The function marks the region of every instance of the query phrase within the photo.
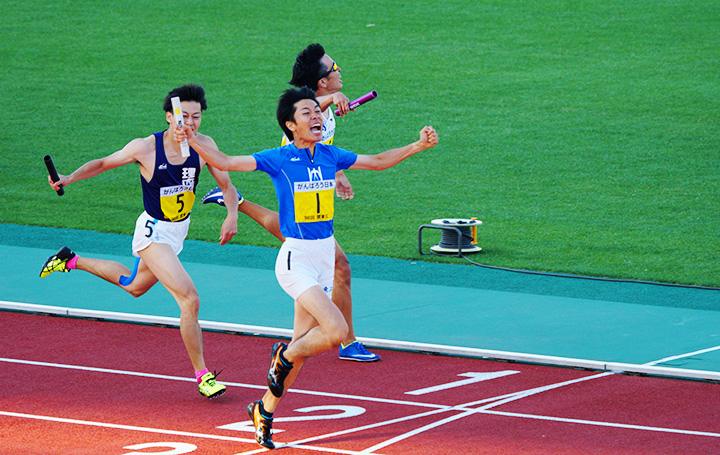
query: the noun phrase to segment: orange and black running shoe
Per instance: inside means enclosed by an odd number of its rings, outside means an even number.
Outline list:
[[[282,359],[281,355],[288,347],[286,343],[278,342],[273,345],[272,352],[272,359],[267,378],[267,384],[272,394],[276,397],[282,397],[284,390],[284,382],[287,376],[292,369],[292,363]]]
[[[272,418],[265,418],[260,411],[260,400],[249,404],[246,410],[255,428],[255,439],[258,444],[269,449],[274,449],[275,446],[272,440]]]

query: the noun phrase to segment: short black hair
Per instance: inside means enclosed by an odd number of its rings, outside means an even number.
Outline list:
[[[179,97],[181,102],[184,101],[192,101],[197,102],[201,105],[201,110],[207,110],[207,105],[205,96],[205,92],[202,86],[197,84],[188,84],[172,89],[165,98],[163,107],[165,112],[173,112],[171,98],[175,97]]]
[[[277,118],[279,125],[288,139],[292,141],[294,140],[292,131],[290,131],[286,125],[286,121],[294,121],[294,115],[296,110],[295,103],[304,99],[310,99],[319,105],[313,90],[307,87],[303,87],[299,89],[292,88],[285,91],[279,99],[277,110]]]
[[[298,54],[293,69],[292,79],[288,83],[299,88],[306,86],[315,91],[318,91],[318,82],[329,69],[320,61],[325,54],[325,51],[322,45],[316,43],[310,45]]]

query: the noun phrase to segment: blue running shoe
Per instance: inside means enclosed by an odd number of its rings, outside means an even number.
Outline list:
[[[339,358],[343,360],[348,360],[362,362],[373,362],[378,361],[382,358],[379,355],[372,353],[366,349],[362,343],[356,340],[347,346],[340,345]]]
[[[202,199],[202,204],[215,203],[224,207],[225,205],[222,191],[219,187],[215,187],[208,192]],[[238,191],[238,205],[243,202],[243,198]]]

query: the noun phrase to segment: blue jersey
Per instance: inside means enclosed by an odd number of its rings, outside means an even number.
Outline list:
[[[151,216],[159,220],[175,222],[183,220],[189,216],[195,200],[195,192],[201,167],[199,155],[190,147],[190,155],[182,165],[174,165],[169,163],[164,150],[163,139],[164,132],[154,133],[155,139],[155,167],[152,178],[148,183],[141,175],[143,198],[145,211]]]
[[[357,154],[331,145],[316,143],[314,156],[311,157],[309,149],[299,149],[292,143],[287,145],[253,154],[257,164],[257,170],[265,172],[270,176],[274,184],[279,205],[280,229],[284,237],[310,240],[323,239],[333,235],[335,174],[338,170],[350,168],[357,159]]]

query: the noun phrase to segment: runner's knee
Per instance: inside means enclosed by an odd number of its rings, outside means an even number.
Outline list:
[[[338,324],[333,326],[326,331],[328,337],[328,341],[332,347],[339,346],[345,339],[348,333],[349,328],[347,324],[343,319]]]
[[[136,287],[134,287],[131,285],[123,288],[134,297],[136,298],[141,296],[145,294],[146,293],[148,289]]]
[[[185,314],[190,315],[196,319],[199,315],[200,299],[197,291],[193,290],[193,291],[184,296],[177,299],[181,310],[181,313]]]
[[[153,276],[149,276],[146,270],[141,270],[133,279],[129,284],[125,285],[119,284],[124,290],[136,298],[141,296],[145,294],[148,290],[152,288],[157,281]]]

